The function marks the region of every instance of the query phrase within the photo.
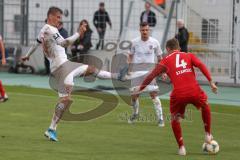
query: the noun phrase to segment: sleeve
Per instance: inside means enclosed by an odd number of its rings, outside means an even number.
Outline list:
[[[69,37],[65,39],[61,36],[59,32],[56,33],[55,34],[54,32],[53,37],[58,45],[60,45],[65,48],[74,43],[79,37],[80,36],[79,33],[76,33]]]
[[[201,71],[207,79],[209,81],[211,81],[212,80],[211,75],[205,64],[202,63],[195,55],[191,53],[190,56],[191,56],[191,60],[193,65],[194,66],[200,69]]]
[[[140,86],[140,90],[142,90],[149,84],[150,84],[153,79],[162,73],[166,72],[167,69],[166,66],[165,66],[160,63],[151,71],[151,72],[144,80],[142,84]]]
[[[109,16],[108,12],[106,12],[106,17],[107,17],[106,21],[111,25],[111,20]]]
[[[30,57],[36,50],[38,47],[38,45],[39,47],[41,43],[38,42],[38,40],[34,42],[34,43],[28,51],[26,55],[26,56]]]
[[[97,12],[94,13],[93,22],[94,25],[97,29]]]
[[[42,41],[43,35],[41,30],[36,39],[36,42],[35,40],[32,46],[31,46],[26,55],[26,56],[30,57],[36,50],[40,45],[41,43],[42,45]]]
[[[40,31],[36,39],[37,43],[41,44],[42,42],[43,37],[44,39],[44,31],[43,31],[45,28],[44,29]]]

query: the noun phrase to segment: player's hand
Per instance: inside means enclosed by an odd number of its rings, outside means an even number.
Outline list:
[[[217,87],[215,83],[211,81],[210,84],[211,89],[213,93],[217,94],[218,87]]]
[[[29,60],[29,56],[25,56],[20,59],[23,61],[28,61]]]
[[[136,86],[138,87],[134,87],[132,92],[133,92],[134,95],[138,94],[142,91],[140,91],[140,86]]]
[[[2,58],[2,65],[5,65],[6,63],[6,59],[4,58]]]

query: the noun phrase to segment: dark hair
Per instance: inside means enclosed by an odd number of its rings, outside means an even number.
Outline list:
[[[141,22],[140,24],[140,28],[141,27],[149,26],[150,25],[146,22]]]
[[[169,39],[166,43],[166,48],[168,48],[172,50],[176,50],[180,49],[179,43],[177,39],[175,38],[171,38],[173,39]]]
[[[53,6],[51,7],[50,7],[47,13],[47,17],[48,16],[51,14],[56,14],[58,12],[61,14],[63,14],[63,12],[60,8]]]
[[[84,19],[80,21],[78,29],[79,27],[80,29],[80,27],[84,22],[88,25],[86,27],[86,31],[88,31],[92,32],[92,30],[90,28],[88,21],[85,19]]]
[[[105,2],[100,2],[99,5],[99,6],[103,6],[103,8],[105,4],[103,3]]]

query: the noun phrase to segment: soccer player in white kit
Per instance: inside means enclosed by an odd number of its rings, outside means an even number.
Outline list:
[[[131,96],[133,111],[133,113],[128,122],[131,123],[135,120],[136,120],[139,114],[139,99],[138,101],[139,94],[135,94],[133,93],[134,89],[135,88],[140,85],[144,78],[143,76],[148,74],[155,66],[156,62],[155,61],[156,57],[157,57],[159,61],[161,59],[162,51],[159,42],[155,39],[153,37],[149,36],[150,34],[149,26],[147,22],[142,22],[140,25],[140,30],[141,36],[136,38],[137,39],[132,40],[132,44],[128,57],[129,68],[128,72],[129,76],[129,79],[131,79],[131,86],[130,90],[132,94]],[[156,80],[153,80],[151,84],[146,87],[145,91],[149,92],[151,98],[155,108],[159,127],[164,127],[163,113],[160,99],[159,98],[157,93],[159,88],[158,87],[156,83]]]
[[[22,60],[29,60],[29,58],[34,52],[41,44],[45,55],[49,59],[50,65],[51,75],[56,78],[57,87],[59,98],[59,100],[55,108],[55,111],[53,115],[51,123],[48,129],[44,135],[52,141],[58,141],[57,137],[56,132],[57,125],[61,118],[65,110],[71,105],[72,101],[70,97],[73,85],[74,85],[73,80],[74,77],[79,76],[88,75],[92,74],[100,78],[107,79],[113,78],[113,74],[109,72],[96,69],[95,67],[79,63],[76,63],[68,61],[67,56],[65,52],[65,48],[71,44],[77,39],[78,39],[80,35],[84,34],[86,28],[84,25],[80,26],[79,31],[70,37],[66,39],[63,38],[58,31],[57,27],[62,17],[62,10],[56,7],[50,7],[47,14],[47,23],[43,27],[40,32],[34,45],[31,47],[26,56],[23,57]]]

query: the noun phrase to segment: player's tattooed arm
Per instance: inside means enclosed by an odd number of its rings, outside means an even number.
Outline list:
[[[35,41],[34,43],[28,51],[26,55],[20,59],[24,60],[23,61],[29,60],[30,56],[34,53],[40,44],[41,44],[39,40]]]
[[[54,36],[54,38],[56,41],[58,45],[60,45],[65,48],[67,47],[76,41],[79,37],[80,36],[79,33],[76,33],[69,37],[65,39],[61,36],[60,37],[59,33],[56,33]]]
[[[69,37],[65,39],[57,33],[54,35],[54,39],[56,40],[58,45],[60,45],[65,48],[74,43],[80,36],[84,34],[86,30],[86,26],[85,25],[81,25],[77,33],[76,33]]]

